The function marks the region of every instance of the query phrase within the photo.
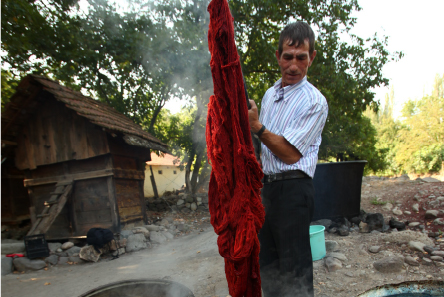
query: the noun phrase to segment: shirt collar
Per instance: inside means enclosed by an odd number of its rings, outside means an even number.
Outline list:
[[[281,78],[274,84],[275,96],[275,101],[277,101],[283,98],[284,98],[284,101],[288,100],[288,97],[285,97],[284,94],[297,89],[301,88],[307,81],[307,77],[305,76],[301,81],[295,84],[286,86],[287,87],[282,87],[282,78]],[[282,94],[281,96],[279,95]]]

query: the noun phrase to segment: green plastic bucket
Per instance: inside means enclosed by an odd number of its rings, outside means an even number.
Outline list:
[[[321,225],[313,225],[309,227],[310,237],[310,241],[312,257],[312,260],[315,261],[319,260],[325,257],[326,255],[325,239],[324,234],[325,227]]]

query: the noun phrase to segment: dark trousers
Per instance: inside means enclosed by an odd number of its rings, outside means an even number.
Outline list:
[[[261,248],[259,257],[262,285],[265,297],[313,297],[313,268],[309,234],[309,227],[313,216],[314,198],[314,187],[311,178],[292,179],[265,183],[261,194],[266,213],[264,225],[259,233]]]

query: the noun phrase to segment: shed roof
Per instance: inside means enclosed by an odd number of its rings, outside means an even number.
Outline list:
[[[146,164],[156,166],[154,165],[160,166],[158,165],[169,166],[173,166],[177,167],[180,165],[180,161],[179,158],[169,154],[163,154],[162,156],[158,156],[156,153],[152,152],[151,155],[151,161],[147,161]]]
[[[2,113],[2,143],[12,141],[7,137],[14,134],[10,131],[13,126],[21,125],[32,112],[32,111],[39,103],[36,98],[40,91],[44,90],[54,95],[55,99],[65,104],[66,107],[76,112],[78,115],[87,119],[92,123],[106,129],[105,130],[110,133],[115,132],[120,132],[124,134],[123,140],[130,145],[140,146],[164,152],[168,152],[167,146],[159,140],[144,130],[130,119],[113,108],[101,102],[85,96],[79,92],[71,89],[43,76],[33,75],[28,75],[22,80],[17,88],[17,92],[14,94]]]

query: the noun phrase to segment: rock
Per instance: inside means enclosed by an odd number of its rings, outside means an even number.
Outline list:
[[[344,254],[336,252],[332,252],[328,254],[327,253],[326,257],[332,257],[342,261],[346,261],[348,260],[346,256]]]
[[[359,232],[362,233],[369,233],[370,231],[369,227],[367,223],[362,222],[360,223],[359,224]]]
[[[421,232],[417,231],[409,230],[394,233],[384,234],[385,233],[378,235],[379,239],[385,242],[389,242],[396,243],[400,244],[407,243],[410,241],[418,241],[424,243],[425,245],[434,246],[434,241],[425,234]]]
[[[393,207],[393,205],[391,203],[387,203],[381,208],[388,211],[390,211]]]
[[[157,231],[153,232],[152,231],[150,239],[152,243],[155,243],[160,244],[166,241],[167,239],[161,232]]]
[[[412,210],[415,212],[419,212],[419,204],[413,204],[412,206]]]
[[[179,224],[178,226],[177,224],[177,229],[182,232],[187,232],[189,230],[189,226],[185,224]]]
[[[128,238],[128,236],[135,234],[131,231],[133,230],[122,230],[120,233],[120,238]]]
[[[393,214],[398,215],[398,216],[403,214],[402,211],[397,208],[393,209]]]
[[[345,275],[349,277],[354,277],[354,276],[353,272],[346,272]]]
[[[329,272],[333,272],[342,268],[342,264],[341,261],[333,257],[326,257],[324,261],[325,265],[327,268]]]
[[[427,210],[425,214],[425,219],[434,219],[438,217],[439,213],[439,211],[437,210]]]
[[[74,246],[74,243],[68,241],[68,242],[63,243],[61,247],[63,251],[64,250],[67,250]]]
[[[60,247],[61,249],[62,244],[58,242],[53,242],[55,243],[50,242],[49,244],[48,242],[48,247],[50,251],[50,252],[55,253]]]
[[[86,246],[81,248],[79,255],[80,258],[86,261],[95,262],[96,262],[99,260],[101,253],[97,252],[93,246]]]
[[[422,264],[426,266],[430,266],[433,265],[433,261],[427,258],[422,258]]]
[[[425,252],[423,248],[425,245],[424,243],[416,241],[409,241],[408,246],[409,244],[409,248],[417,251],[424,252]]]
[[[25,246],[24,242],[18,242],[16,243],[2,243],[1,246],[1,253],[4,254],[21,253],[25,252]]]
[[[81,249],[82,248],[75,246],[71,247],[70,249],[66,250],[66,252],[68,256],[68,257],[73,256],[76,254],[79,254]]]
[[[57,256],[60,257],[68,257],[68,256],[67,252],[58,252],[54,254]]]
[[[168,239],[174,239],[174,234],[173,236],[170,232],[166,231],[162,231],[161,233]]]
[[[146,239],[150,239],[150,233],[146,228],[142,227],[136,227],[131,231],[135,234],[143,234]]]
[[[350,232],[349,227],[343,226],[338,229],[338,234],[341,236],[348,236]]]
[[[439,256],[431,256],[430,259],[434,261],[437,261],[442,262],[443,261],[443,257]]]
[[[180,210],[182,211],[180,212],[185,213],[189,213],[192,211],[188,208],[186,207]]]
[[[136,251],[147,248],[146,239],[144,235],[140,233],[136,234],[134,234],[129,236],[127,240],[126,251],[129,252]],[[159,231],[155,231],[150,234],[151,241],[152,239],[152,235]]]
[[[433,225],[444,225],[444,219],[442,218],[439,218],[435,219],[433,223],[435,224]]]
[[[437,256],[444,257],[444,251],[440,251],[434,250],[436,251],[432,251],[431,254],[433,256]]]
[[[326,252],[329,253],[327,252],[332,252],[337,250],[339,245],[338,244],[336,241],[329,240],[325,240]]]
[[[374,253],[378,253],[380,251],[381,247],[379,246],[370,246],[368,249],[369,252]]]
[[[161,227],[160,226],[152,225],[144,225],[143,227],[149,231],[160,231],[161,229]]]
[[[425,245],[423,248],[427,253],[432,254],[432,252],[436,250],[434,247],[429,246]]]
[[[405,223],[398,221],[392,218],[391,218],[389,222],[389,226],[392,228],[397,229],[399,231],[401,231],[405,229]]]
[[[374,268],[380,272],[385,273],[390,273],[399,272],[402,270],[403,264],[404,262],[402,258],[397,256],[391,256],[393,257],[389,257],[381,259],[373,263]]]
[[[178,199],[176,205],[179,206],[184,204],[186,202],[182,199]]]
[[[194,201],[192,204],[191,202],[190,209],[193,211],[197,210],[197,205]]]
[[[407,215],[411,215],[411,212],[409,211],[404,211],[404,214]]]
[[[411,256],[405,256],[404,261],[411,266],[419,266],[420,264],[416,259]]]
[[[60,265],[67,265],[69,260],[69,257],[59,257],[58,262],[57,264]]]
[[[56,265],[58,262],[59,257],[56,255],[50,255],[50,256],[44,259],[45,263],[53,265]]]
[[[1,276],[8,275],[6,274],[12,273],[13,269],[13,260],[11,257],[7,257],[3,256],[1,258]]]
[[[186,199],[186,202],[191,204],[192,203],[194,202],[194,197],[190,196],[189,195]]]
[[[353,217],[350,221],[351,223],[357,226],[359,226],[360,222],[362,221],[360,217]]]
[[[365,221],[368,225],[369,231],[375,230],[379,231],[382,231],[384,226],[384,219],[382,214],[380,213],[368,213]]]
[[[13,264],[16,270],[20,272],[27,271],[34,271],[42,269],[47,266],[46,265],[45,261],[41,260],[31,260],[25,257],[20,257],[22,258],[16,258],[13,260]]]
[[[68,262],[70,262],[74,264],[78,264],[83,263],[83,259],[82,261],[81,258],[77,256],[71,256],[68,258]]]

